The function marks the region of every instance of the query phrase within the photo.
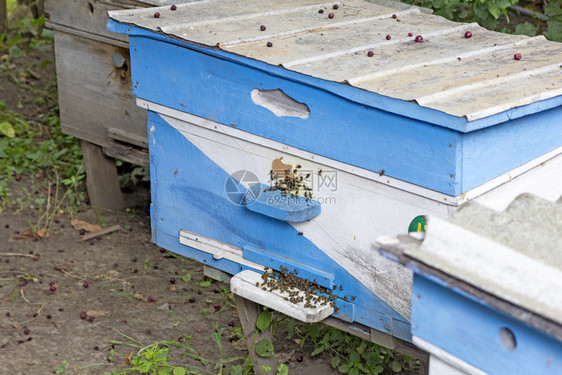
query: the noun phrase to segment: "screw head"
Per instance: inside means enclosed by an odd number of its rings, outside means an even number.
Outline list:
[[[267,42],[266,46],[268,47],[272,47],[273,46],[272,42]]]

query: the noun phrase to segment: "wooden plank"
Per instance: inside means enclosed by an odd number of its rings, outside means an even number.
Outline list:
[[[104,155],[100,147],[85,141],[81,141],[82,148],[86,173],[86,183],[91,206],[100,207],[113,210],[120,210],[125,208],[125,203],[123,199],[119,184],[117,170],[114,160]]]
[[[107,156],[118,159],[128,161],[134,164],[146,167],[150,166],[149,165],[149,155],[148,150],[143,150],[132,146],[114,142],[106,146],[103,146],[103,151]]]
[[[80,37],[55,30],[55,51],[61,120],[63,132],[94,142],[103,146],[110,146],[113,142],[108,136],[109,128],[118,128],[123,133],[137,140],[146,139],[146,111],[137,107],[131,91],[131,78],[130,69],[124,71],[115,68],[112,62],[113,54],[118,53],[126,59],[126,64],[130,68],[129,50],[125,48]],[[141,163],[146,165],[146,160]]]
[[[243,331],[251,360],[254,365],[254,371],[256,375],[268,375],[272,372],[267,372],[261,369],[264,366],[269,366],[273,372],[276,370],[277,362],[274,355],[268,358],[259,356],[255,350],[255,344],[263,340],[268,340],[272,342],[272,330],[270,325],[264,332],[262,332],[256,328],[256,322],[258,317],[262,310],[260,305],[235,294],[234,296],[239,318]]]
[[[84,241],[86,241],[96,237],[111,233],[115,231],[120,230],[122,229],[120,225],[115,225],[110,227],[102,229],[102,230],[86,234],[86,235],[82,236],[79,242]]]

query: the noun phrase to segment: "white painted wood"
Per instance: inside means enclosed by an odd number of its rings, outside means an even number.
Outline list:
[[[195,44],[214,47],[236,54],[330,81],[346,83],[372,92],[398,99],[414,101],[421,105],[472,121],[513,108],[562,95],[562,70],[558,67],[562,58],[562,48],[559,43],[547,41],[544,37],[531,38],[519,35],[508,35],[489,31],[475,24],[462,24],[449,21],[441,17],[422,13],[416,8],[401,10],[357,0],[342,1],[338,10],[333,10],[330,3],[320,0],[292,1],[256,0],[203,1],[178,6],[178,11],[172,12],[166,7],[144,10],[110,12],[110,17],[118,21],[133,24],[157,32],[162,32]],[[424,43],[414,43],[416,34],[424,37]],[[514,53],[522,53],[522,61],[513,60]],[[161,18],[153,18],[155,9],[161,9]],[[472,38],[463,37],[466,30],[472,31]],[[374,52],[373,58],[366,57],[369,50]],[[331,11],[335,16],[332,20],[326,16]],[[268,48],[265,42],[270,42],[274,45]],[[261,24],[267,28],[260,32]]]
[[[137,101],[142,107],[158,112],[172,126],[229,174],[242,169],[250,170],[267,185],[272,160],[282,157],[284,162],[295,165],[300,164],[303,170],[310,170],[317,182],[317,171],[322,168],[324,176],[333,171],[337,174],[337,189],[333,191],[313,185],[313,197],[322,198],[322,214],[310,221],[291,224],[299,231],[370,290],[408,319],[410,315],[410,299],[411,275],[410,271],[372,251],[372,246],[381,235],[396,235],[405,233],[411,220],[417,215],[430,215],[445,217],[453,213],[459,204],[455,197],[451,197],[341,163],[306,152],[223,125],[144,101]],[[533,180],[535,185],[548,185],[549,181]],[[562,155],[554,166],[562,166]],[[545,162],[545,173],[552,170]],[[494,189],[485,194],[496,195]],[[526,188],[531,182],[520,185]],[[550,190],[558,189],[556,184]],[[520,177],[526,179],[526,174]]]
[[[330,305],[321,305],[314,307],[305,307],[303,302],[299,303],[295,303],[285,300],[285,298],[290,298],[289,291],[296,292],[302,297],[306,294],[302,291],[293,287],[288,291],[283,292],[277,290],[273,292],[266,291],[256,284],[261,285],[262,281],[261,274],[248,270],[235,274],[231,279],[230,284],[230,289],[233,293],[252,301],[261,305],[266,306],[293,318],[308,323],[315,323],[323,320],[334,313],[334,308]]]
[[[557,322],[562,323],[562,270],[490,239],[456,225],[448,221],[435,217],[430,217],[424,241],[420,247],[406,249],[405,254],[494,295]],[[552,248],[554,252],[562,251],[562,248]]]
[[[266,270],[264,266],[248,260],[244,259],[242,249],[199,235],[195,233],[184,230],[180,230],[179,237],[179,242],[184,245],[212,254],[214,259],[226,259],[248,267],[250,267],[262,271]]]
[[[487,373],[477,368],[458,358],[436,346],[416,336],[412,336],[413,343],[421,349],[430,353],[429,370],[429,375],[486,375]]]

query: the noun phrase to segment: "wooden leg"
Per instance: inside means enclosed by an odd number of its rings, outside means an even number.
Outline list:
[[[0,33],[6,32],[7,30],[7,7],[6,0],[0,0]]]
[[[81,144],[86,172],[86,183],[91,206],[117,210],[123,210],[125,206],[119,184],[117,170],[114,159],[110,158],[103,154],[101,147],[83,140],[82,139]]]
[[[239,317],[250,355],[251,360],[254,365],[254,371],[256,375],[270,375],[276,373],[277,362],[274,355],[270,357],[260,357],[255,351],[253,344],[265,339],[272,341],[272,335],[271,326],[264,332],[257,330],[256,325],[257,318],[262,311],[260,305],[237,295],[235,295],[235,301]],[[261,369],[264,366],[269,366],[272,371],[267,372]]]

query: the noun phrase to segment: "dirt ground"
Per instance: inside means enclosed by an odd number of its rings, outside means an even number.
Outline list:
[[[119,224],[120,230],[88,240],[72,225],[69,212],[58,212],[49,236],[43,239],[25,234],[36,222],[42,211],[30,203],[12,206],[0,212],[0,375],[85,374],[100,374],[123,368],[129,356],[138,352],[139,348],[163,341],[170,341],[170,364],[191,368],[205,374],[217,374],[226,359],[238,358],[227,364],[226,371],[232,364],[243,364],[248,354],[231,294],[226,283],[214,282],[206,286],[202,265],[188,259],[177,257],[153,244],[150,237],[149,202],[149,185],[139,185],[126,195],[129,209],[126,213],[94,209],[84,204],[73,218],[105,228]],[[54,62],[40,69],[41,61],[54,59],[52,49],[32,51],[15,62],[5,70],[0,70],[0,98],[10,109],[23,113],[29,122],[45,111],[45,103],[38,105],[33,93],[45,90],[54,77]],[[279,363],[287,363],[290,374],[336,374],[327,355],[311,356],[313,347],[306,345],[302,348],[296,342],[296,336],[289,338],[281,323],[274,337],[275,352]],[[12,202],[19,196],[48,197],[45,176],[40,174],[24,176],[11,186]],[[12,73],[31,68],[35,73],[32,78]],[[220,329],[222,350],[211,335]],[[388,365],[384,373],[393,373]],[[57,100],[55,95],[45,101]]]

